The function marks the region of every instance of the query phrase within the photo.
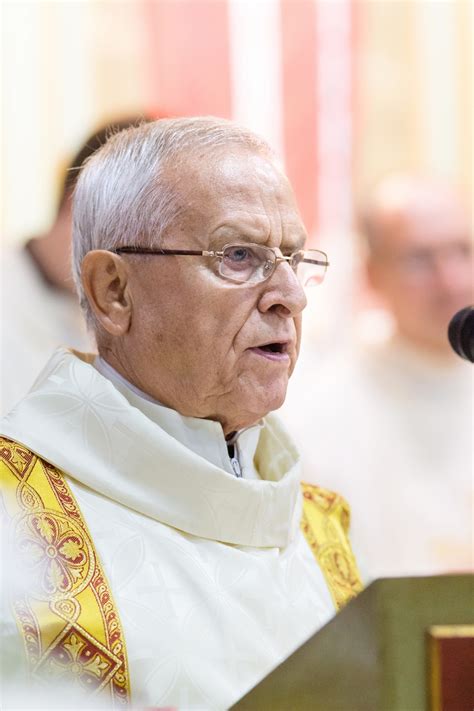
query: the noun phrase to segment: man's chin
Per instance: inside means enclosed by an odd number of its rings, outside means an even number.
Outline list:
[[[232,398],[226,403],[226,407],[221,409],[218,415],[210,418],[219,420],[222,424],[226,433],[244,429],[258,422],[271,412],[280,408],[285,400],[288,382],[288,377],[268,380],[247,380],[241,384],[239,389],[233,391]]]
[[[270,385],[262,392],[262,396],[258,398],[258,391],[254,391],[249,397],[248,402],[253,404],[252,410],[261,414],[256,419],[260,419],[269,413],[278,409],[282,406],[286,398],[287,386],[287,380],[278,387],[274,382]]]

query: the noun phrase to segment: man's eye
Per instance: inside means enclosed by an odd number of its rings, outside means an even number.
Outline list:
[[[244,247],[234,247],[227,249],[224,256],[228,259],[232,261],[237,263],[241,263],[247,260],[250,260],[252,256],[252,251]]]

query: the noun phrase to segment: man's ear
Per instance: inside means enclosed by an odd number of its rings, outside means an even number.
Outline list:
[[[125,261],[119,256],[111,252],[103,250],[94,250],[87,253],[82,261],[81,276],[84,291],[95,316],[105,331],[114,336],[121,336],[129,330],[131,324],[132,308],[128,269]]]

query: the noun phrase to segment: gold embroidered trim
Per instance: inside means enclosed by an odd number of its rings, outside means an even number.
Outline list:
[[[130,697],[125,642],[118,614],[101,565],[97,558],[90,535],[79,508],[60,470],[46,462],[21,445],[0,437],[0,478],[4,507],[9,521],[10,551],[18,565],[23,567],[21,573],[26,583],[21,592],[15,594],[12,603],[18,627],[22,636],[32,678],[41,684],[54,686],[62,682],[75,686],[85,695],[106,694],[114,707],[125,707]]]
[[[303,510],[301,522],[301,529],[324,575],[336,607],[339,610],[361,591],[363,587],[348,537],[348,533],[350,518],[350,510],[344,499],[335,493],[313,485],[302,483],[303,501]]]

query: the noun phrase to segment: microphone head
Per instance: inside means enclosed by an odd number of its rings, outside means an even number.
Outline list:
[[[448,329],[448,335],[449,341],[454,351],[461,357],[474,363],[474,306],[468,306],[456,313],[450,321]]]

